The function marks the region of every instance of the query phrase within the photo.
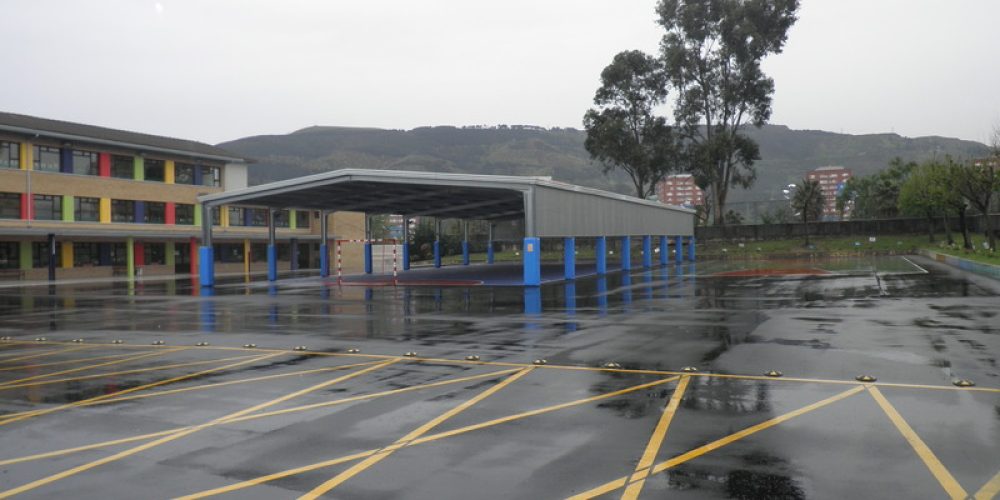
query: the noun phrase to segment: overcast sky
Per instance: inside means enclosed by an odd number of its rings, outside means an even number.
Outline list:
[[[655,0],[46,0],[4,0],[0,46],[3,50],[0,110],[193,139],[214,143],[250,135],[286,133],[309,125],[328,125],[409,128],[426,125],[527,124],[580,128],[602,70],[618,51],[637,48],[655,53],[662,33],[654,19]],[[772,124],[849,133],[895,132],[908,136],[939,135],[984,141],[994,124],[1000,124],[1000,1],[990,0],[803,0],[798,22],[792,29],[784,52],[765,61],[765,70],[777,81]]]

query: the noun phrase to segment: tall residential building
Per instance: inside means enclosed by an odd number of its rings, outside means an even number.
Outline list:
[[[146,275],[197,274],[198,240],[203,217],[210,216],[215,226],[215,256],[219,273],[265,270],[268,209],[236,206],[222,207],[204,215],[196,200],[199,195],[247,187],[248,160],[209,144],[9,113],[0,113],[0,279],[62,279]],[[292,269],[318,266],[318,213],[288,210],[274,214],[279,237],[279,257]],[[363,232],[362,214],[342,214],[332,218],[332,229],[349,238]]]
[[[807,180],[814,180],[819,182],[824,199],[823,218],[828,220],[840,218],[840,214],[837,209],[836,204],[836,196],[843,189],[845,184],[853,175],[852,170],[839,166],[824,166],[810,171],[807,175]],[[845,210],[844,217],[850,216],[850,205]]]
[[[658,185],[656,190],[658,199],[661,203],[669,205],[686,206],[691,208],[704,205],[705,201],[704,192],[695,183],[693,176],[689,174],[668,175]]]

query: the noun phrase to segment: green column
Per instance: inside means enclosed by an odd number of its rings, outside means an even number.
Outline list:
[[[194,226],[199,227],[202,225],[202,205],[196,203],[194,207]]]
[[[74,196],[70,195],[64,195],[62,201],[62,220],[68,222],[72,222],[75,220],[74,215],[75,209]]]
[[[296,212],[295,210],[290,210],[288,211],[289,223],[289,228],[292,229],[297,229]]]
[[[140,181],[144,180],[144,161],[142,157],[136,156],[134,159],[134,180]]]
[[[134,238],[130,237],[126,239],[126,250],[127,272],[127,277],[130,282],[134,281],[135,273],[135,266],[134,243]]]
[[[31,270],[33,262],[32,255],[32,245],[30,241],[19,241],[19,259],[20,269],[24,271]]]
[[[172,268],[176,265],[175,256],[175,243],[171,241],[165,243],[165,264]]]

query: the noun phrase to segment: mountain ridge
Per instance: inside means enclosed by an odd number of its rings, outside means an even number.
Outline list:
[[[312,125],[286,134],[257,135],[220,143],[218,147],[257,159],[250,169],[250,184],[257,184],[343,168],[415,170],[507,175],[546,175],[560,181],[633,195],[631,183],[625,174],[614,171],[605,176],[600,165],[591,160],[583,146],[585,131],[571,128],[546,128],[528,125],[472,126],[432,126],[403,129]],[[867,175],[885,167],[889,160],[897,156],[909,161],[920,161],[936,156],[967,158],[985,155],[987,147],[977,142],[939,136],[905,137],[895,133],[845,134],[820,130],[796,130],[783,125],[767,125],[759,129],[749,128],[746,132],[760,144],[762,159],[756,163],[759,178],[750,190],[731,190],[730,202],[779,199],[782,186],[802,179],[808,171],[821,166],[838,165],[852,169],[856,175]]]

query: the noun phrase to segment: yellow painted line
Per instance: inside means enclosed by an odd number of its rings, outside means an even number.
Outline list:
[[[269,412],[257,413],[229,420],[224,424],[230,424],[312,409],[316,408],[343,404],[355,401],[371,399],[429,388],[493,377],[515,372],[515,368],[483,374],[452,379],[398,389],[351,397],[324,403],[307,405]],[[0,466],[66,455],[82,451],[96,449],[150,439],[187,429],[190,426],[170,429],[157,432],[64,449],[16,458],[0,460]],[[198,376],[211,370],[197,373],[186,377]],[[348,365],[354,367],[366,365],[370,363]],[[212,370],[220,370],[234,365],[227,365],[227,367],[220,367]],[[280,354],[270,354],[262,357],[272,357]],[[246,364],[250,360],[238,364]]]
[[[630,480],[631,481],[621,498],[625,500],[633,500],[637,499],[664,440],[669,427],[682,399],[690,380],[690,376],[682,376],[652,434]]]
[[[220,362],[251,358],[251,356],[244,355],[218,359],[194,361],[188,362],[165,365],[160,365],[149,367],[111,372],[107,372],[75,377],[57,379],[34,381],[27,383],[5,386],[0,386],[0,391],[8,390],[18,388],[45,385],[75,381],[98,379],[123,375],[142,373],[209,364]],[[151,355],[149,354],[143,356],[151,356],[162,353],[155,353]]]
[[[24,365],[9,367],[0,367],[0,372],[7,371],[22,371],[54,366],[80,363],[96,361],[107,359],[112,359],[124,357],[132,355],[134,353],[125,353],[121,354],[107,355],[102,356],[76,359],[34,364],[30,365]]]
[[[65,344],[69,348],[54,350],[48,350],[42,353],[30,355],[21,355],[23,356],[0,359],[0,362],[5,363],[34,359],[86,349],[95,347],[91,345],[84,346],[72,344]]]
[[[864,390],[864,386],[857,386],[833,396],[747,428],[735,433],[702,446],[655,465],[652,470],[652,474],[657,474],[751,435],[797,417],[851,396]],[[612,492],[625,486],[630,477],[626,476],[614,480],[582,493],[569,497],[573,500],[589,499]]]
[[[114,454],[31,482],[15,488],[0,492],[0,499],[17,495],[115,461],[198,432],[206,428],[225,422],[229,419],[249,414],[281,403],[290,399],[334,385],[338,383],[393,364],[397,360],[391,360],[386,362],[370,366],[343,376],[316,384],[311,386],[212,420],[159,438],[155,440]]]
[[[433,419],[423,424],[400,438],[390,446],[358,463],[308,492],[299,498],[303,500],[314,500],[318,498],[362,472],[388,457],[395,451],[427,433],[442,423],[507,387],[530,372],[535,368],[524,368],[491,387]]]
[[[534,416],[619,396],[633,392],[650,388],[677,380],[678,376],[658,380],[599,395],[528,411],[495,419],[489,421],[431,435],[419,438],[410,442],[405,446],[413,446],[430,442]],[[232,492],[276,480],[371,456],[381,451],[379,448],[274,473],[226,486],[200,492],[179,498],[185,500],[190,500],[204,498]]]
[[[17,387],[24,387],[34,385],[27,382],[56,376],[82,372],[98,368],[140,360],[164,355],[179,351],[180,349],[166,350],[156,352],[148,352],[104,362],[70,369],[26,377],[6,382],[0,384],[0,390],[4,390]],[[75,380],[74,378],[57,379],[60,381],[68,381]],[[42,383],[55,383],[53,379]]]
[[[956,387],[948,385],[933,385],[877,382],[872,385],[853,380],[844,380],[813,378],[785,377],[778,378],[759,375],[747,375],[712,373],[694,373],[678,371],[639,369],[612,369],[597,367],[549,364],[540,366],[527,363],[520,363],[496,361],[473,361],[457,359],[414,357],[411,361],[452,365],[474,365],[516,368],[530,368],[632,374],[644,374],[661,376],[686,375],[693,377],[703,377],[758,381],[811,383],[855,386],[874,385],[884,387],[1000,393],[1000,388],[984,387]],[[386,360],[399,358],[394,355],[389,355],[354,353],[307,352],[284,349],[257,348],[255,352],[281,353],[299,355],[338,357],[350,357]],[[210,350],[247,351],[247,348],[220,346],[204,346],[197,349]],[[145,346],[124,344],[88,344],[88,346],[96,346],[122,348],[149,347]],[[49,342],[49,345],[75,345],[69,343]],[[22,344],[35,344],[25,340]]]
[[[885,397],[877,387],[872,386],[867,389],[887,416],[900,432],[944,489],[951,499],[965,500],[968,494],[918,435]]]
[[[19,421],[71,408],[91,405],[105,401],[118,400],[123,395],[134,393],[156,387],[198,377],[279,356],[281,354],[266,354],[260,356],[213,368],[149,383],[73,402],[50,408],[30,411],[13,414],[7,414],[0,417],[0,426]]]
[[[1000,491],[1000,471],[995,476],[984,485],[974,496],[974,500],[990,500],[997,496]]]

